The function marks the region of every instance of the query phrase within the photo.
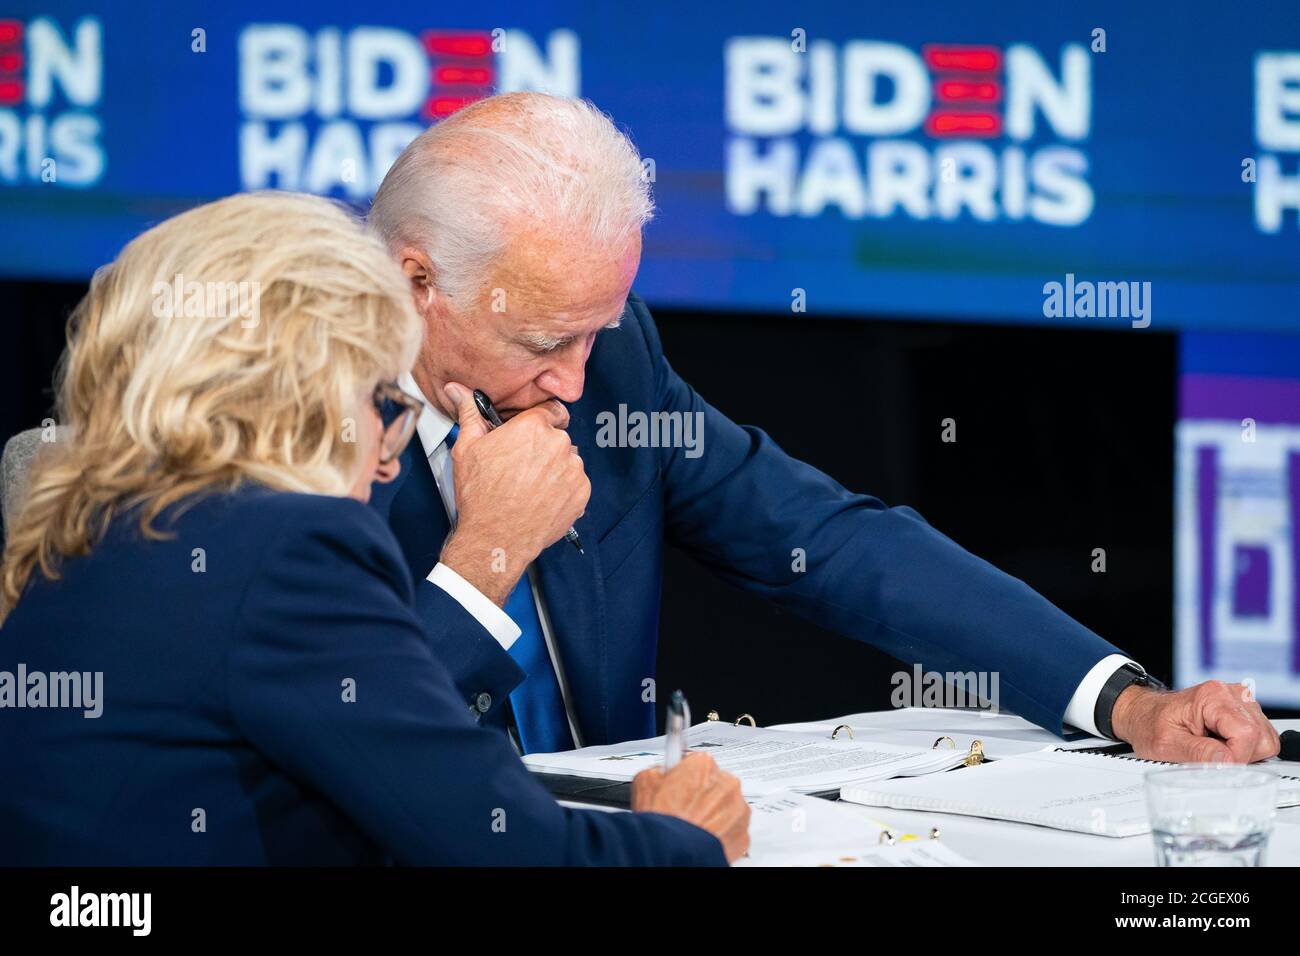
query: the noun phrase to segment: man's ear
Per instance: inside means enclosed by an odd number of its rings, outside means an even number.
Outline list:
[[[434,269],[429,257],[423,250],[409,246],[403,248],[399,254],[399,264],[410,283],[413,302],[420,315],[427,315],[432,307],[436,293]]]

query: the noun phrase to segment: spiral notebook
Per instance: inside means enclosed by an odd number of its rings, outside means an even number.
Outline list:
[[[1150,832],[1143,776],[1155,766],[1175,766],[1168,763],[1115,754],[1061,750],[1026,754],[955,771],[918,778],[894,780],[841,788],[841,801],[904,810],[932,811],[1038,825],[1052,828],[1115,837],[1133,836]],[[1281,774],[1278,807],[1300,806],[1300,777]]]

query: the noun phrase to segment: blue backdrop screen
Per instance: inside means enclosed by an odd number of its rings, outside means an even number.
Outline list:
[[[1291,0],[1260,0],[1243,12],[1224,4],[1101,2],[1082,10],[1042,3],[845,5],[819,10],[761,1],[732,5],[500,3],[489,12],[425,5],[229,1],[207,7],[60,0],[19,6],[0,22],[0,272],[13,276],[85,277],[140,229],[192,204],[245,188],[300,188],[365,203],[396,153],[425,125],[494,90],[539,89],[591,98],[632,135],[646,159],[658,201],[638,288],[656,303],[751,310],[1082,324],[1119,328],[1292,329],[1300,327],[1300,8]]]

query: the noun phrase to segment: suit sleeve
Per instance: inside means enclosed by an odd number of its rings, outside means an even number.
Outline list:
[[[682,449],[660,449],[665,491],[666,535],[722,577],[824,627],[877,646],[903,662],[942,672],[990,671],[988,687],[997,687],[997,705],[1061,735],[1064,712],[1081,680],[1098,661],[1120,650],[1062,612],[1030,587],[960,547],[908,507],[888,507],[875,497],[852,493],[820,471],[787,455],[761,429],[739,426],[706,402],[670,368],[644,302],[630,302],[644,334],[654,372],[655,408],[699,416],[704,437],[699,456],[687,459]]]
[[[490,706],[481,716],[499,720],[510,693],[524,678],[524,672],[502,646],[494,634],[470,610],[448,591],[426,578],[415,582],[414,613],[424,626],[425,639],[433,656],[446,670],[458,689],[460,698],[472,705],[484,691],[492,697]]]
[[[232,717],[254,747],[289,774],[323,793],[400,864],[642,865],[725,864],[720,845],[712,835],[682,820],[654,814],[589,812],[561,808],[530,775],[503,734],[477,726],[445,670],[432,655],[409,605],[412,584],[387,527],[361,504],[339,499],[304,499],[312,503],[290,517],[253,575],[240,612],[240,628],[228,658],[227,691]]]

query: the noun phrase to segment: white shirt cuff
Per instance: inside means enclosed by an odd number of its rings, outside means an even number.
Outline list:
[[[1122,654],[1111,654],[1101,660],[1089,670],[1077,688],[1064,714],[1064,722],[1097,737],[1103,736],[1097,728],[1094,718],[1096,703],[1105,684],[1115,671],[1126,664],[1138,664]]]
[[[450,567],[438,562],[428,576],[426,580],[442,589],[460,604],[487,630],[503,649],[508,651],[521,634],[521,629],[506,613]]]

